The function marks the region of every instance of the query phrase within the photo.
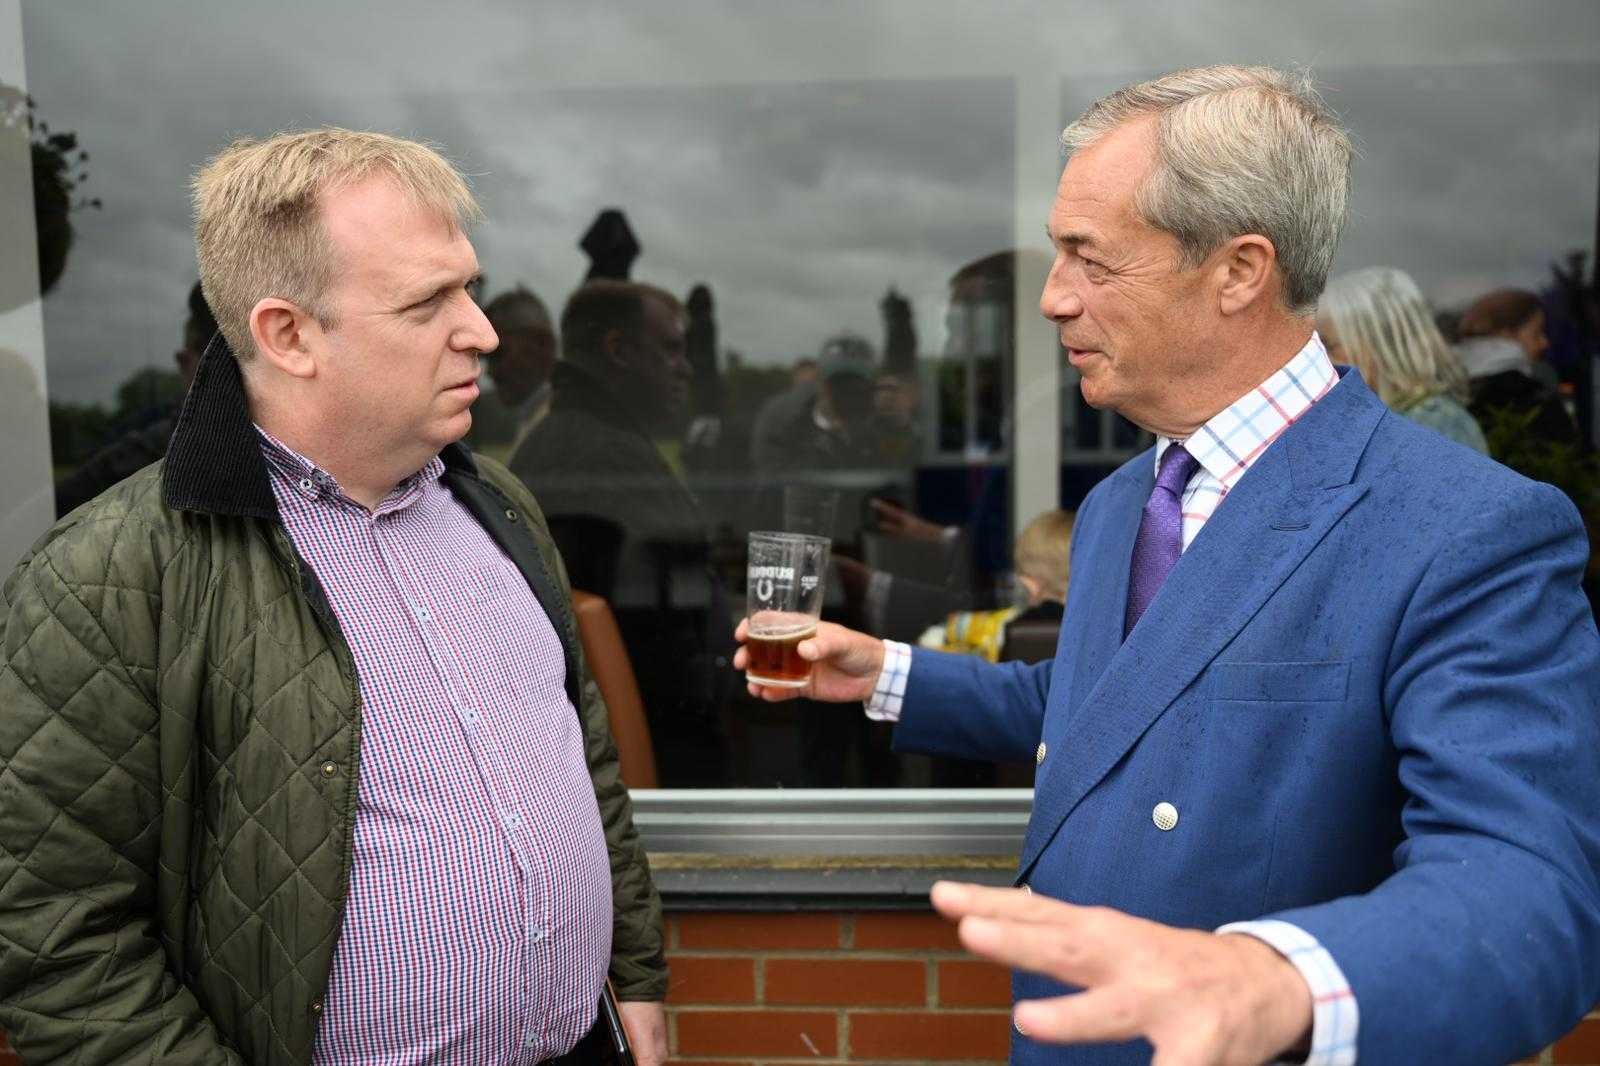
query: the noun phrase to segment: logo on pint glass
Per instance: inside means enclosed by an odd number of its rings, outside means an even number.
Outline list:
[[[757,580],[756,585],[756,594],[758,599],[764,602],[768,601],[772,598],[774,591],[774,581],[770,578],[764,577]]]
[[[804,593],[809,594],[816,589],[819,580],[817,575],[806,575],[801,578],[801,588]]]

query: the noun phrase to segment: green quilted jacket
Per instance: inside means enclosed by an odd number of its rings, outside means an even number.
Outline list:
[[[350,871],[363,714],[352,657],[315,576],[299,558],[281,525],[233,358],[218,344],[205,359],[165,458],[68,516],[39,541],[6,582],[5,660],[0,672],[0,1025],[29,1066],[60,1062],[90,1064],[308,1064],[338,934]],[[582,660],[564,569],[533,497],[505,469],[452,446],[444,451],[445,482],[521,569],[561,635],[567,663],[566,689],[585,726],[586,753],[609,846],[614,895],[612,979],[622,999],[661,1000],[667,990],[659,905],[622,781],[602,699]]]

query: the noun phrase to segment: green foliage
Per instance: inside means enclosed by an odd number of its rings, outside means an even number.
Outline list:
[[[792,372],[788,366],[747,365],[740,360],[729,359],[723,374],[723,386],[727,411],[753,414],[765,400],[787,389],[791,383]]]
[[[116,407],[110,408],[98,403],[78,403],[53,400],[48,404],[52,460],[58,477],[63,476],[121,435],[149,420],[153,411],[174,407],[181,401],[185,388],[182,376],[176,371],[145,367],[134,372],[118,386]]]
[[[107,442],[114,419],[112,413],[99,404],[91,404],[51,401],[48,407],[52,462],[59,477],[84,461]]]
[[[186,384],[179,371],[146,367],[132,373],[117,389],[118,405],[116,415],[119,419],[127,415],[150,408],[174,406],[180,402],[186,390]]]
[[[1489,410],[1483,425],[1491,456],[1529,478],[1550,484],[1562,490],[1577,506],[1592,530],[1600,521],[1600,462],[1595,455],[1582,452],[1576,446],[1539,439],[1530,432],[1531,424],[1540,416],[1537,409],[1522,411],[1503,407]]]

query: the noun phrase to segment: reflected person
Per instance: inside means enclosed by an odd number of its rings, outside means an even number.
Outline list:
[[[1318,304],[1317,327],[1333,362],[1357,367],[1368,384],[1391,409],[1484,455],[1489,449],[1479,425],[1465,404],[1471,398],[1467,376],[1459,358],[1442,335],[1421,292],[1409,275],[1395,268],[1375,267],[1350,272],[1332,279]]]
[[[1471,379],[1471,411],[1486,426],[1502,411],[1527,420],[1526,434],[1535,441],[1577,448],[1581,440],[1577,427],[1554,388],[1539,375],[1549,344],[1545,330],[1546,314],[1538,296],[1525,290],[1503,289],[1488,293],[1474,301],[1462,315],[1459,326],[1462,339],[1457,349]]]
[[[154,418],[134,427],[93,454],[72,473],[55,485],[57,517],[62,516],[165,455],[182,403],[181,395],[171,408],[157,412]],[[197,280],[188,294],[188,315],[183,326],[181,347],[174,353],[174,363],[181,377],[185,396],[193,381],[201,354],[216,332],[216,322]]]
[[[681,303],[667,291],[637,282],[594,279],[572,294],[560,318],[562,356],[552,372],[550,410],[510,459],[511,469],[540,499],[575,586],[610,600],[641,691],[663,785],[672,788],[726,784],[728,771],[724,718],[738,682],[727,666],[734,649],[728,637],[728,599],[710,565],[710,526],[675,462],[688,410],[690,368],[685,353],[685,316]]]
[[[207,349],[165,460],[122,482],[56,525],[11,575],[0,709],[0,1023],[25,1061],[234,1063],[261,1066],[358,1061],[469,1063],[566,1062],[580,1039],[603,1038],[596,1009],[609,972],[641,1061],[664,1062],[666,977],[659,909],[600,702],[579,648],[560,560],[533,497],[499,465],[463,450],[480,363],[497,338],[468,292],[479,267],[465,228],[478,211],[463,178],[430,147],[381,135],[330,129],[234,142],[195,178],[196,240],[203,285],[222,332]]]
[[[872,352],[868,344],[847,334],[825,343],[814,381],[796,374],[796,385],[768,401],[758,416],[752,439],[752,460],[759,473],[785,473],[867,469],[884,466],[885,458],[879,446],[880,434],[875,418]]]
[[[543,301],[532,291],[520,285],[491,299],[482,309],[500,340],[499,347],[484,356],[485,369],[495,389],[481,396],[473,408],[473,427],[465,441],[475,450],[505,462],[515,452],[534,425],[548,413],[551,391],[549,377],[557,356],[557,342],[551,317]]]
[[[1062,633],[1055,659],[1032,667],[912,650],[824,624],[799,652],[817,663],[808,690],[760,690],[764,698],[868,699],[868,714],[895,720],[902,749],[1036,761],[1036,790],[1015,890],[939,884],[932,897],[971,950],[1016,968],[1015,1063],[1257,1062],[1297,1055],[1312,1063],[1503,1063],[1538,1052],[1600,1001],[1600,640],[1578,582],[1589,550],[1575,508],[1560,494],[1389,411],[1354,370],[1336,371],[1311,323],[1346,215],[1351,143],[1307,80],[1267,68],[1215,67],[1173,73],[1102,97],[1063,134],[1069,158],[1047,224],[1056,254],[1041,300],[1091,405],[1114,408],[1158,441],[1094,488],[1078,511]]]

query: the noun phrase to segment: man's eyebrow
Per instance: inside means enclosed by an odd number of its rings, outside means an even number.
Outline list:
[[[1064,246],[1082,246],[1093,248],[1097,246],[1095,238],[1090,234],[1077,231],[1067,231],[1058,235],[1051,232],[1047,224],[1045,229],[1046,235],[1053,245]]]
[[[471,290],[482,281],[483,275],[481,270],[475,272],[463,281],[458,282],[453,278],[431,282],[406,291],[403,297],[403,306],[412,306],[430,299],[457,287],[462,287]]]

